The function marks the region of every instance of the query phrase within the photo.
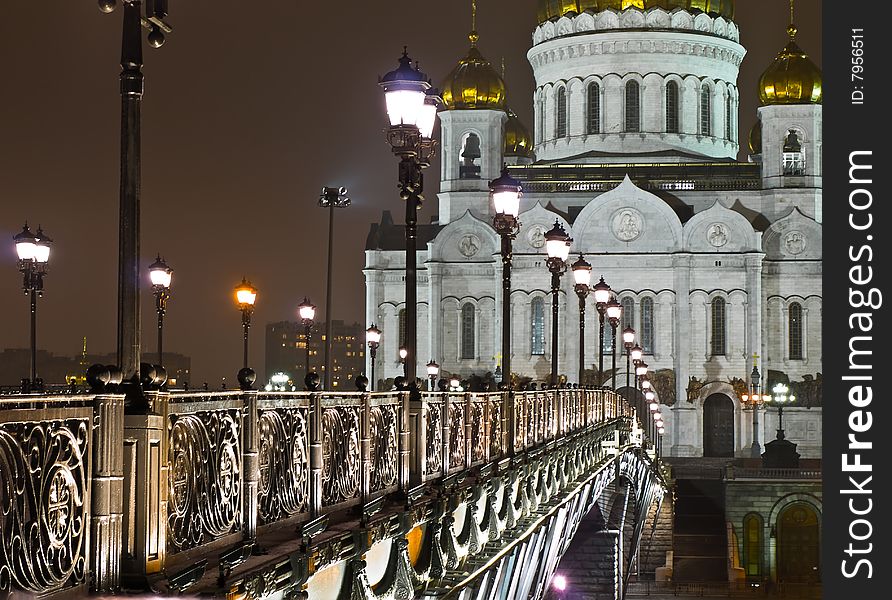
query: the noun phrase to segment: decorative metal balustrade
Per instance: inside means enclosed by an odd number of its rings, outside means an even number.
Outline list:
[[[607,390],[566,389],[509,393],[426,393],[412,401],[408,392],[334,393],[233,391],[225,392],[146,392],[151,408],[147,414],[124,414],[124,398],[120,393],[0,397],[0,596],[20,592],[39,595],[70,589],[116,590],[123,581],[138,583],[193,564],[201,557],[246,541],[262,543],[265,534],[285,524],[300,526],[328,514],[360,506],[398,491],[405,497],[413,487],[474,468],[489,469],[496,463],[595,427],[599,429],[617,416],[632,417],[632,409]],[[543,485],[554,487],[557,468],[548,458],[545,479],[528,478],[540,492]],[[598,448],[617,448],[606,433],[599,433]]]

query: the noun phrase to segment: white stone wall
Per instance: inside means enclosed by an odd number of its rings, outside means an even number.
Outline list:
[[[822,188],[823,141],[822,136],[822,105],[818,104],[764,106],[757,109],[762,126],[762,151],[761,156],[763,173],[764,187],[769,188],[797,187],[812,188]],[[782,159],[784,140],[790,130],[796,131],[804,153],[805,167],[805,176],[784,176]]]

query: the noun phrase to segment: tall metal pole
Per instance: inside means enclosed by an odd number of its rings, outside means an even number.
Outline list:
[[[333,379],[331,374],[332,368],[331,360],[332,348],[332,327],[331,304],[332,295],[331,291],[332,287],[333,241],[334,231],[334,216],[335,202],[329,203],[329,227],[328,250],[327,284],[326,295],[326,314],[324,364],[322,383],[322,389],[327,390],[331,389]]]
[[[163,366],[163,323],[164,313],[162,310],[158,310],[157,314],[158,318],[158,334],[157,338],[158,352],[158,364]]]
[[[627,349],[626,356],[627,360],[626,379],[626,388],[630,388],[630,366],[631,368],[630,359],[630,353],[628,347]]]
[[[250,325],[250,312],[247,310],[243,310],[243,340],[244,344],[243,349],[243,365],[246,369],[248,366],[249,331]]]
[[[36,335],[37,291],[32,284],[30,292],[30,333],[31,353],[30,376],[30,389],[34,390],[37,386]],[[33,281],[33,276],[30,277]]]
[[[370,380],[370,391],[375,392],[375,363],[377,351],[377,347],[370,347],[370,365],[371,363],[370,372],[371,375]]]
[[[579,294],[579,367],[578,384],[582,384],[583,375],[585,363],[585,352],[584,348],[585,336],[585,306],[586,298],[583,294]]]
[[[142,65],[141,22],[140,12],[141,0],[124,1],[123,27],[120,82],[121,86],[121,122],[119,244],[117,359],[123,374],[123,381],[138,385],[140,358],[140,282],[139,259],[140,219],[140,115],[144,86],[144,79],[141,69]]]
[[[616,352],[617,342],[616,338],[617,326],[616,322],[611,318],[612,344],[612,387],[613,391],[616,391]]]
[[[599,328],[598,361],[598,384],[599,386],[603,385],[603,356],[604,334],[604,328],[605,320],[604,313],[600,306],[598,307],[599,319]]]
[[[551,281],[552,289],[552,336],[551,369],[551,382],[554,387],[558,387],[558,365],[559,343],[559,300],[558,295],[560,284],[560,274],[557,272],[553,272]]]
[[[310,373],[310,345],[311,327],[311,323],[307,322],[305,325],[305,376]]]
[[[406,287],[405,291],[407,316],[405,346],[407,353],[404,363],[404,373],[408,387],[414,390],[416,386],[416,371],[417,323],[417,291],[416,276],[417,212],[420,202],[418,193],[413,188],[406,199]],[[420,179],[420,171],[414,158],[404,158],[402,168],[409,170]]]
[[[502,277],[502,379],[506,384],[506,389],[511,390],[511,304],[511,276],[512,254],[512,236],[503,234],[501,238],[501,251],[503,264]]]

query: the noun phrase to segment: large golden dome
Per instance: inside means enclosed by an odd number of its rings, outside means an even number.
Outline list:
[[[482,55],[476,47],[477,33],[473,31],[469,36],[471,46],[466,56],[460,60],[458,64],[447,77],[442,87],[443,91],[442,96],[446,109],[489,109],[504,110],[506,106],[506,88],[503,80],[489,62]]]
[[[795,104],[820,104],[822,100],[822,72],[795,43],[797,28],[791,24],[788,29],[790,40],[771,65],[761,76],[759,84],[759,94],[762,105]]]
[[[553,18],[558,18],[569,12],[578,13],[588,10],[596,12],[608,9],[622,10],[627,8],[634,7],[644,10],[657,7],[669,10],[679,8],[695,12],[705,12],[714,16],[722,16],[727,19],[734,19],[734,0],[539,0],[538,19],[540,23]]]
[[[534,158],[532,139],[528,130],[512,110],[509,107],[506,111],[508,116],[505,126],[505,138],[504,155],[507,157],[519,157]]]

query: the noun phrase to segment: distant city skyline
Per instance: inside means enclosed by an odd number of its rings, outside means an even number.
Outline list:
[[[251,335],[251,364],[259,373],[265,364],[263,330],[267,323],[292,319],[303,296],[324,307],[327,212],[316,206],[322,185],[346,185],[354,205],[337,213],[332,317],[362,324],[364,311],[363,248],[370,223],[379,221],[384,208],[400,216],[402,205],[396,192],[397,165],[382,136],[386,120],[377,78],[394,67],[404,44],[437,86],[467,49],[471,2],[455,2],[442,6],[401,0],[385,3],[348,3],[335,10],[326,4],[276,3],[240,13],[237,27],[230,14],[203,4],[174,0],[169,8],[175,29],[161,50],[144,47],[146,93],[143,108],[142,255],[145,268],[160,252],[174,271],[165,329],[165,346],[192,356],[195,381],[234,382],[241,358],[241,322],[231,292],[244,275],[260,289]],[[25,221],[41,226],[55,242],[38,314],[38,348],[55,354],[75,354],[85,334],[96,349],[115,348],[116,322],[120,99],[118,93],[121,11],[103,16],[89,0],[59,3],[13,3],[6,10],[7,29],[0,38],[0,63],[7,92],[1,102],[0,195],[4,209],[0,217],[0,348],[25,348],[28,344],[28,304],[21,292],[12,239]],[[536,0],[485,0],[478,9],[479,48],[496,65],[504,58],[510,105],[531,129],[533,77],[526,57],[536,19]],[[753,91],[759,76],[786,42],[787,2],[738,2],[736,19],[747,51],[738,88]],[[821,64],[821,5],[815,1],[796,4],[799,43],[817,65]],[[146,274],[142,295],[143,350],[149,360],[154,347],[154,308]],[[437,213],[437,162],[426,174],[428,185],[421,220],[426,223]],[[741,94],[741,149],[756,118],[754,93]]]

